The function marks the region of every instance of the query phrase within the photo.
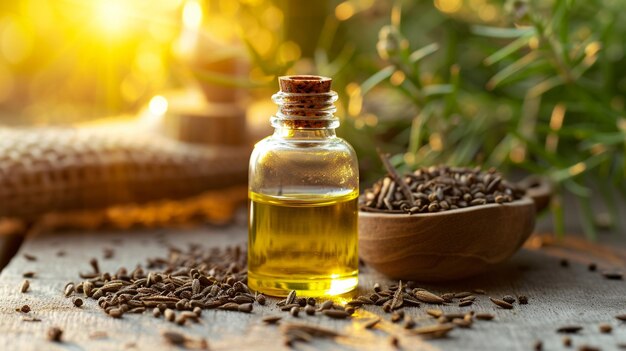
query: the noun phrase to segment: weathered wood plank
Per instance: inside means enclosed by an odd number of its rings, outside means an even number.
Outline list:
[[[390,335],[397,335],[403,348],[409,350],[530,350],[537,339],[543,340],[545,349],[562,349],[561,336],[554,331],[559,325],[580,324],[586,328],[573,339],[575,345],[587,344],[615,350],[617,342],[626,342],[626,328],[612,317],[618,313],[626,313],[626,282],[605,280],[600,274],[587,271],[586,260],[594,260],[605,265],[615,264],[624,253],[618,249],[607,255],[609,249],[584,251],[584,246],[574,249],[524,250],[500,268],[480,277],[451,284],[426,287],[436,292],[461,291],[483,288],[492,296],[526,294],[530,301],[528,305],[518,306],[509,311],[494,307],[487,297],[480,295],[472,307],[459,308],[454,304],[442,307],[447,312],[465,311],[488,312],[497,315],[494,322],[475,322],[471,329],[455,329],[448,339],[428,341],[407,334],[401,324],[393,324],[380,307],[368,306],[357,312],[352,322],[335,320],[317,315],[313,317],[302,315],[296,319],[273,307],[275,300],[265,307],[256,306],[252,315],[214,310],[203,311],[202,323],[180,327],[149,315],[125,315],[120,321],[106,316],[92,299],[81,308],[73,307],[71,300],[63,297],[62,290],[66,282],[79,280],[77,272],[90,270],[89,259],[97,256],[103,271],[114,271],[121,266],[131,267],[144,263],[148,257],[165,254],[164,241],[183,248],[190,243],[197,243],[206,247],[231,245],[245,242],[245,228],[237,226],[233,227],[100,233],[65,233],[45,234],[27,238],[19,253],[0,275],[0,344],[3,350],[163,350],[176,349],[164,344],[159,333],[164,330],[175,330],[196,337],[206,338],[212,350],[240,349],[253,350],[272,350],[284,348],[279,327],[263,325],[261,317],[272,314],[281,314],[285,320],[324,325],[348,336],[337,340],[316,340],[311,344],[298,344],[297,349],[385,350],[392,348],[389,342]],[[365,267],[360,277],[360,290],[369,289],[376,281],[391,283]],[[53,344],[45,340],[45,331],[54,324],[64,330],[64,344]],[[404,309],[422,326],[433,322],[425,313],[427,304],[417,308]],[[19,289],[24,271],[37,271],[29,292],[22,294]],[[32,311],[27,315],[41,318],[42,322],[24,322],[21,317],[27,316],[14,310],[24,304],[31,305]],[[375,314],[384,318],[376,330],[364,330],[361,323]],[[575,261],[567,268],[560,267],[557,255],[567,254]],[[612,334],[601,334],[598,330],[599,323],[610,323],[615,327]],[[115,248],[114,258],[107,260],[103,258],[104,248]],[[109,337],[94,339],[89,336],[104,330]],[[37,261],[25,260],[23,253],[35,254]],[[57,256],[58,251],[64,251],[66,256]]]

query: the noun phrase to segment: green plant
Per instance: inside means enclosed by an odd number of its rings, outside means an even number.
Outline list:
[[[410,133],[400,131],[390,144],[404,144],[407,151],[392,158],[395,165],[407,169],[438,163],[457,165],[478,164],[508,170],[518,168],[549,177],[558,188],[553,203],[556,233],[563,234],[561,195],[564,190],[574,193],[580,204],[584,229],[589,236],[595,237],[594,216],[590,200],[594,194],[601,194],[614,219],[619,218],[612,189],[618,189],[622,196],[626,196],[626,120],[624,110],[626,63],[623,38],[626,34],[626,22],[619,20],[622,2],[606,0],[574,1],[557,0],[553,1],[510,1],[497,8],[501,19],[485,26],[461,8],[453,14],[440,12],[431,4],[405,5],[403,9],[411,13],[410,22],[400,24],[399,5],[394,11],[391,24],[382,28],[377,46],[383,67],[361,83],[359,97],[367,100],[370,93],[380,90],[400,92],[414,108],[415,116],[397,116],[395,123],[405,125],[410,120]],[[416,28],[420,29],[419,35],[412,35]],[[375,134],[381,135],[385,132],[379,129]]]

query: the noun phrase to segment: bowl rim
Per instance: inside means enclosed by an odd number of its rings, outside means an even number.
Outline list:
[[[395,213],[373,212],[363,211],[359,208],[358,214],[359,216],[372,217],[393,218],[391,217],[400,218],[419,218],[441,216],[476,211],[485,210],[505,206],[503,207],[535,206],[533,199],[527,196],[523,196],[523,197],[514,201],[500,204],[496,203],[468,207],[449,210],[430,213],[417,213],[413,214],[403,213]]]

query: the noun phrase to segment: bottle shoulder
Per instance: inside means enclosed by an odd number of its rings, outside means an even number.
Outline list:
[[[289,151],[296,151],[307,152],[321,150],[344,152],[355,154],[354,148],[344,139],[336,136],[322,139],[289,139],[272,136],[268,136],[255,144],[254,152]]]

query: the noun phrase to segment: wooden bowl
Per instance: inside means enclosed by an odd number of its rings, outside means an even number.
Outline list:
[[[483,205],[434,213],[420,214],[392,214],[359,212],[359,246],[360,256],[367,265],[390,277],[397,279],[423,281],[443,281],[463,278],[480,273],[507,259],[519,249],[533,230],[535,221],[535,203],[531,198],[525,197],[510,203]]]

